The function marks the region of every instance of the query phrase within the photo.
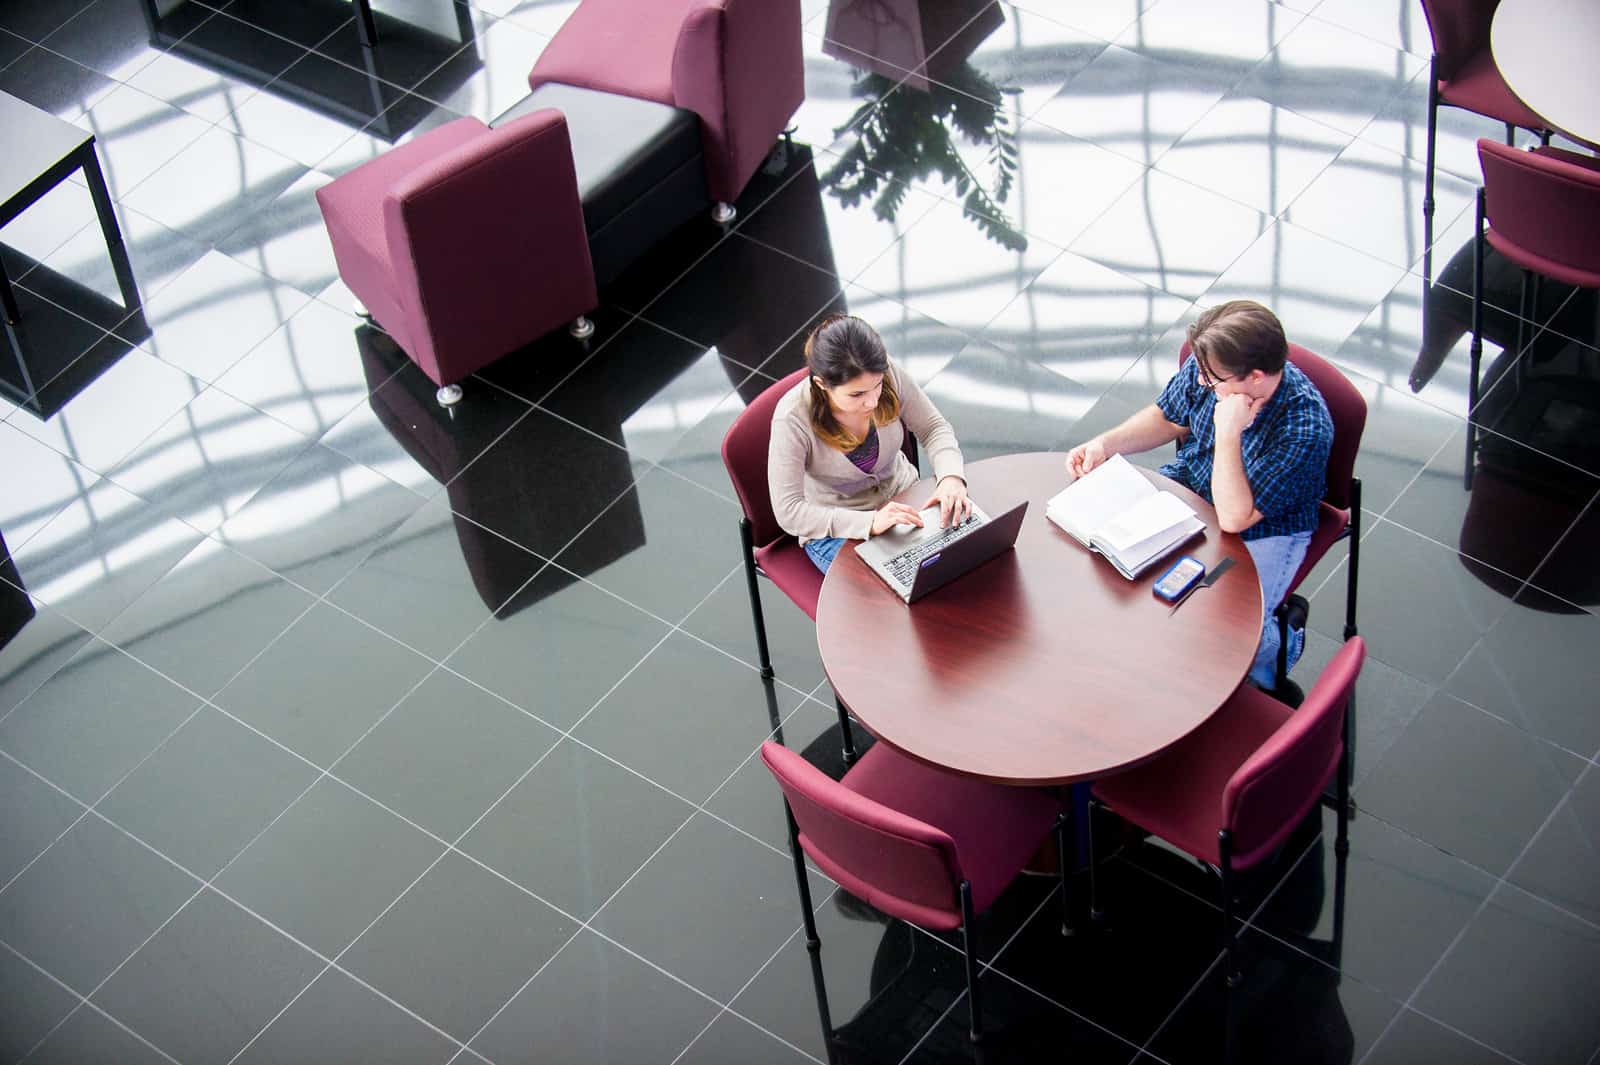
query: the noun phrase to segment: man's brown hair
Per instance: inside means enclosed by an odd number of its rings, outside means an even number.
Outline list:
[[[1258,369],[1269,375],[1281,372],[1287,360],[1288,346],[1285,333],[1279,319],[1265,306],[1250,300],[1234,300],[1215,306],[1205,311],[1188,329],[1188,339],[1201,370],[1212,382],[1244,376]]]

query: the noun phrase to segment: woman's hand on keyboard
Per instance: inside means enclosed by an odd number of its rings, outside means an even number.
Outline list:
[[[967,494],[967,486],[961,478],[949,474],[940,480],[933,494],[924,505],[925,509],[937,503],[940,509],[940,528],[964,522],[971,515],[972,505]]]
[[[924,521],[917,509],[913,508],[907,504],[898,502],[889,502],[875,512],[870,535],[879,535],[888,531],[896,525],[907,524],[917,527],[924,527]]]

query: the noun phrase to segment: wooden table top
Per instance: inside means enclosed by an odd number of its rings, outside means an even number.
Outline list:
[[[1259,641],[1263,602],[1253,561],[1239,536],[1220,532],[1213,508],[1197,495],[1151,472],[1141,472],[1185,500],[1208,525],[1206,535],[1183,548],[1211,569],[1225,556],[1236,565],[1212,587],[1199,590],[1175,613],[1150,588],[1167,566],[1159,563],[1137,581],[1128,581],[1044,517],[1046,501],[1069,482],[1062,453],[1032,453],[986,459],[966,466],[971,497],[993,516],[1026,499],[1030,506],[1015,549],[911,606],[904,603],[845,545],[824,581],[817,614],[818,643],[827,675],[839,697],[872,735],[915,758],[962,774],[1013,784],[1058,785],[1105,776],[1147,760],[1200,726],[1244,680]],[[932,489],[926,479],[900,497],[919,504]]]
[[[1600,142],[1600,64],[1595,61],[1596,46],[1600,44],[1600,4],[1594,0],[1501,0],[1492,19],[1490,45],[1493,58],[1508,86],[1532,110],[1557,129],[1593,142]]]

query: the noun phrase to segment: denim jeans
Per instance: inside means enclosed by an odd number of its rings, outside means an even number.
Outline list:
[[[845,542],[843,538],[833,537],[810,540],[803,545],[805,552],[818,569],[825,574]]]
[[[1248,678],[1259,687],[1270,690],[1275,686],[1277,654],[1280,640],[1278,626],[1272,612],[1288,592],[1289,585],[1305,556],[1311,537],[1311,531],[1298,533],[1262,538],[1244,542],[1255,563],[1262,589],[1264,612],[1262,635]],[[1304,630],[1291,629],[1287,665],[1291,669],[1300,657],[1304,642]]]

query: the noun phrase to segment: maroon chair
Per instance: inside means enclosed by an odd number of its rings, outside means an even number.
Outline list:
[[[456,381],[569,321],[576,336],[593,329],[583,316],[599,305],[565,119],[559,111],[545,109],[492,130],[473,117],[451,121],[343,175],[315,192],[342,279],[373,318],[439,388],[438,401],[448,406],[461,398]]]
[[[559,83],[653,101],[694,112],[700,118],[708,189],[717,206],[713,216],[719,223],[733,220],[733,203],[759,167],[805,96],[799,0],[583,0],[542,52],[529,75],[530,87]]]
[[[781,528],[773,511],[767,469],[773,412],[780,399],[810,373],[802,367],[765,389],[737,416],[724,437],[721,450],[723,461],[743,511],[740,533],[762,678],[771,678],[773,674],[757,575],[766,577],[815,622],[823,576],[796,539]],[[846,707],[836,699],[846,766],[855,760],[855,752]],[[913,434],[907,429],[903,451],[914,467],[918,464],[918,448]]]
[[[1316,353],[1290,342],[1288,359],[1310,379],[1324,398],[1334,426],[1334,436],[1325,472],[1326,490],[1318,509],[1318,520],[1305,556],[1288,586],[1284,601],[1273,606],[1280,636],[1276,683],[1281,690],[1287,677],[1288,598],[1335,543],[1348,539],[1349,564],[1347,571],[1346,617],[1342,636],[1347,640],[1357,635],[1356,614],[1360,539],[1361,481],[1354,474],[1354,465],[1364,430],[1367,410],[1363,396],[1335,366]],[[1193,350],[1186,339],[1179,352],[1180,366]]]
[[[1529,315],[1528,277],[1534,275],[1532,307],[1539,306],[1538,279],[1544,276],[1575,287],[1600,288],[1600,160],[1550,146],[1524,152],[1480,138],[1477,146],[1485,184],[1478,190],[1475,236],[1466,458],[1464,478],[1466,488],[1472,488],[1478,429],[1477,413],[1483,330],[1483,283],[1485,242],[1523,271],[1515,370],[1519,386],[1524,373],[1520,322]]]
[[[1354,636],[1338,651],[1298,710],[1291,710],[1252,686],[1243,685],[1202,726],[1149,762],[1093,784],[1091,814],[1107,808],[1219,871],[1221,879],[1223,972],[1229,992],[1239,981],[1235,968],[1235,874],[1268,860],[1323,798],[1330,777],[1336,781],[1337,857],[1347,857],[1351,760],[1351,714],[1347,712],[1365,656],[1364,640]],[[1096,864],[1091,853],[1091,917],[1101,918],[1096,891]],[[1231,1060],[1231,992],[1225,1056]]]
[[[760,753],[783,792],[808,948],[820,949],[802,851],[845,890],[888,915],[922,927],[962,933],[968,987],[971,1037],[976,1042],[982,1033],[974,921],[1012,883],[1051,830],[1055,831],[1065,901],[1065,817],[1055,796],[1046,790],[1003,785],[952,774],[913,760],[882,743],[876,744],[837,782],[787,747],[767,740]]]
[[[1546,121],[1526,106],[1512,91],[1495,65],[1490,46],[1491,23],[1500,0],[1421,0],[1434,48],[1430,70],[1424,194],[1424,280],[1430,282],[1434,204],[1434,180],[1437,113],[1440,104],[1457,107],[1504,123],[1508,145],[1518,127],[1536,131],[1548,144],[1549,134]]]

